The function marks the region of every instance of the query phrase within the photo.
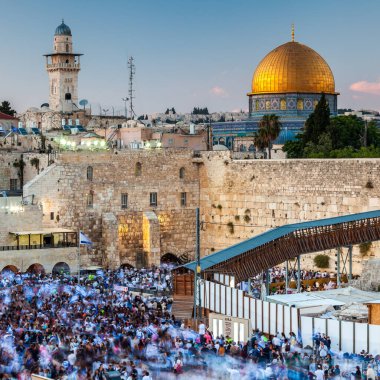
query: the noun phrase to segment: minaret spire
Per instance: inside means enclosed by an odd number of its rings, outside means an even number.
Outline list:
[[[295,42],[295,32],[294,23],[292,24],[291,33],[291,41],[294,42]]]

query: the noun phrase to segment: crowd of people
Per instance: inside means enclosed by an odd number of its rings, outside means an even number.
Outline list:
[[[336,279],[334,278],[335,274],[323,271],[300,270],[300,292],[306,292],[327,290],[336,289]],[[288,268],[288,289],[286,289],[285,279],[286,280],[286,267],[275,267],[268,270],[269,278],[269,295],[289,294],[296,291],[295,286],[297,286],[298,276],[298,270]],[[248,283],[242,284],[242,290],[248,291],[257,298],[260,298],[263,291],[267,291],[262,287],[266,282],[266,273],[262,273],[262,274],[252,278],[249,284]],[[291,281],[294,285],[291,288]]]
[[[256,330],[246,342],[238,342],[227,336],[217,336],[201,321],[196,332],[170,314],[172,298],[129,291],[128,286],[138,287],[140,278],[147,289],[164,283],[170,288],[171,280],[168,276],[168,267],[145,270],[124,269],[116,271],[100,271],[82,276],[80,285],[71,275],[38,275],[7,272],[0,275],[0,379],[12,379],[29,380],[33,374],[55,379],[106,380],[111,372],[116,370],[122,380],[150,380],[178,378],[191,379],[318,379],[340,378],[357,371],[369,373],[377,371],[379,359],[365,354],[353,357],[331,351],[331,342],[327,336],[315,336],[314,349],[303,348],[296,334],[268,336]]]

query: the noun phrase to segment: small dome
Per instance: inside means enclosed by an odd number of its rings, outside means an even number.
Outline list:
[[[335,87],[334,76],[328,64],[319,54],[309,47],[297,42],[291,41],[280,46],[271,51],[258,65],[253,76],[252,85],[252,95],[272,93],[290,93],[294,92],[305,93],[322,93],[335,94]]]
[[[72,36],[71,30],[64,22],[64,20],[62,20],[62,23],[56,28],[55,33],[56,37],[57,35]]]

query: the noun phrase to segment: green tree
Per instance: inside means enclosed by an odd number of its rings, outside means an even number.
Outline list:
[[[283,147],[283,151],[287,153],[287,158],[302,158],[304,154],[304,149],[305,147],[301,136],[297,135],[295,140],[292,140],[286,141]]]
[[[0,106],[0,112],[1,112],[8,115],[13,116],[16,114],[16,111],[12,109],[9,101],[2,101],[1,105]]]
[[[324,94],[322,94],[321,98],[316,107],[313,113],[311,113],[306,121],[303,136],[303,140],[305,145],[310,142],[317,144],[320,136],[327,131],[327,127],[330,123],[330,111],[329,106]]]
[[[174,114],[176,114],[175,108],[173,107],[172,106],[171,112]]]
[[[281,129],[281,124],[277,115],[272,114],[270,115],[264,115],[259,123],[259,128],[257,136],[255,137],[259,139],[259,144],[263,145],[266,148],[268,148],[268,158],[271,159],[271,150],[273,141],[279,136]]]
[[[36,157],[34,157],[34,158],[30,160],[30,164],[36,168],[37,172],[38,175],[40,171],[40,160]]]

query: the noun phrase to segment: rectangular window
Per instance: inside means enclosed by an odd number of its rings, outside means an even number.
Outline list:
[[[16,191],[17,189],[17,179],[10,179],[10,190],[12,191]]]
[[[122,193],[121,196],[121,208],[123,209],[127,209],[128,207],[128,194],[126,193]]]
[[[185,192],[181,192],[181,205],[182,207],[186,206],[187,200],[187,193]]]
[[[153,192],[151,193],[150,194],[150,206],[157,206],[157,192]]]
[[[50,220],[54,220],[54,212],[50,212]]]

